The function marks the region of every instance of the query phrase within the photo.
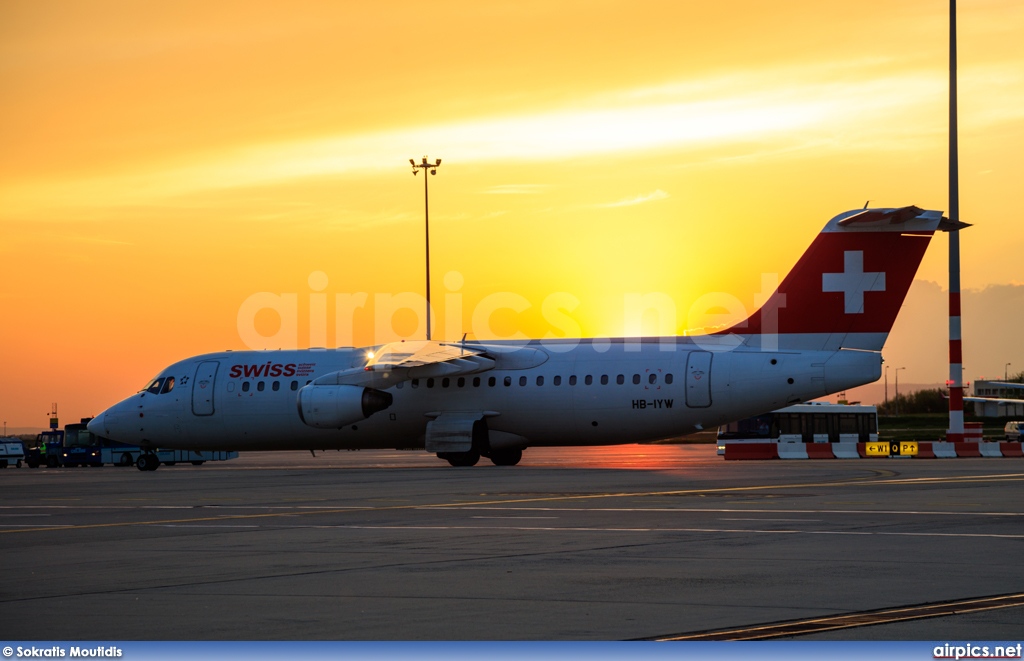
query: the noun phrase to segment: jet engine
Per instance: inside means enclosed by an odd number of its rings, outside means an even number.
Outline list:
[[[338,429],[365,419],[373,414],[391,406],[393,399],[391,394],[380,390],[350,385],[311,385],[304,386],[299,392],[297,400],[299,417],[308,426],[324,429]]]

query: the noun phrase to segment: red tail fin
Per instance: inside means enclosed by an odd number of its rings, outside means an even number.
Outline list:
[[[869,209],[849,211],[832,218],[763,307],[746,320],[718,334],[734,334],[743,337],[746,344],[783,349],[791,348],[823,350],[850,348],[880,351],[892,327],[934,232],[966,226],[946,219],[940,211],[927,211],[912,206],[895,209]]]

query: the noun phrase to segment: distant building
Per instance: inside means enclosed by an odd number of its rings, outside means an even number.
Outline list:
[[[1024,384],[997,381],[977,380],[974,384],[974,398],[992,398],[992,402],[981,402],[976,399],[972,399],[976,415],[984,417],[1013,417],[1024,418]],[[999,400],[1017,400],[1016,404]]]

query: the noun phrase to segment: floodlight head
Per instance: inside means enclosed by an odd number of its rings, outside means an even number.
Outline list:
[[[436,169],[431,169],[430,172],[431,175],[436,175]]]
[[[441,159],[436,159],[436,161],[435,165],[438,166],[441,164]]]
[[[415,177],[418,174],[418,170],[414,169],[413,169],[412,173]]]
[[[410,164],[414,167],[416,166],[414,159],[409,159]]]

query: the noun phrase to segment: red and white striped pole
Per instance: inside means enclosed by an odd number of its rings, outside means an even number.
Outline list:
[[[949,387],[949,428],[947,432],[947,442],[964,442],[962,343],[961,328],[960,251],[958,228],[949,231],[949,359],[950,366]],[[949,127],[949,220],[959,224],[957,107],[956,16],[956,0],[950,0]]]

